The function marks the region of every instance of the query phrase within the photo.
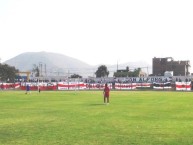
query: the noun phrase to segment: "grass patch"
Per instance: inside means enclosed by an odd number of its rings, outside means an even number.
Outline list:
[[[51,145],[55,144],[64,145],[130,145],[164,145],[179,145],[184,144],[189,145],[193,144],[193,104],[192,106],[193,96],[192,92],[177,92],[135,91],[111,91],[109,105],[103,105],[102,91],[78,91],[75,93],[72,91],[57,91],[53,92],[49,91],[40,93],[34,92],[26,95],[21,91],[0,91],[0,144],[5,145],[35,145],[44,145],[42,144]]]

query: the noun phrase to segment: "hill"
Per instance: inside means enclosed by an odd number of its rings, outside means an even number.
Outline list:
[[[49,75],[53,76],[60,75],[68,75],[76,73],[84,77],[90,76],[94,76],[94,74],[96,71],[99,65],[93,66],[86,63],[82,61],[62,54],[47,52],[27,52],[16,56],[4,62],[12,66],[14,66],[21,71],[30,71],[33,69],[34,65],[39,66],[40,66],[42,74],[45,75],[49,76]],[[139,61],[135,62],[131,62],[123,63],[118,65],[118,69],[125,69],[128,65],[131,71],[136,68],[141,67],[144,72],[151,73],[151,65],[143,61]],[[110,72],[110,77],[114,75],[113,74],[117,69],[117,64],[113,64],[115,65],[107,65],[107,67]],[[102,64],[105,65],[107,64]]]
[[[23,53],[13,58],[6,61],[5,63],[10,64],[8,65],[14,66],[21,71],[30,71],[33,69],[34,65],[41,66],[42,70],[42,74],[47,73],[47,75],[64,75],[67,73],[71,72],[75,73],[77,72],[81,72],[86,69],[86,70],[92,68],[92,66],[79,60],[62,54],[46,52],[25,52],[27,53]]]

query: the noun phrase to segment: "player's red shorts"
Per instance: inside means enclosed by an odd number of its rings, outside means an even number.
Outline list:
[[[105,92],[104,97],[109,97],[109,93],[107,92]]]

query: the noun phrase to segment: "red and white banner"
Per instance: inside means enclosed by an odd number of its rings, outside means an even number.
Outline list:
[[[191,89],[191,82],[176,82],[176,90],[190,91]]]
[[[136,83],[136,87],[139,88],[150,88],[151,87],[151,83]]]
[[[57,90],[57,83],[56,82],[46,83],[42,82],[44,83],[39,83],[39,89],[42,90]],[[38,85],[38,84],[37,83],[37,85]]]
[[[58,85],[58,90],[77,90],[82,89],[80,90],[85,89],[86,89],[86,84],[82,82],[59,82]]]
[[[57,83],[56,82],[50,83],[38,82],[40,83],[36,82],[29,82],[25,83],[26,82],[22,83],[21,84],[21,90],[26,90],[26,86],[29,85],[30,86],[30,90],[35,90],[33,91],[38,90],[38,88],[41,90],[57,90]]]
[[[115,89],[120,90],[127,90],[136,89],[136,83],[115,83]]]
[[[94,83],[90,83],[86,85],[87,89],[104,89],[105,84],[104,86],[104,84]]]
[[[0,83],[0,88],[3,89],[15,89],[20,88],[20,83],[2,83],[1,85]]]
[[[38,90],[38,88],[41,90],[81,90],[85,89],[94,90],[103,90],[105,85],[104,83],[93,83],[75,82],[58,82],[60,83],[54,82],[21,82],[23,83],[17,82],[19,83],[1,83],[0,85],[0,89],[4,90],[9,89],[17,89],[26,90],[26,85],[28,85],[30,86],[30,90]],[[138,88],[150,88],[152,84],[153,86],[153,88],[156,89],[171,89],[172,87],[171,82],[167,82],[163,83],[156,82],[154,83],[116,83],[112,85],[112,83],[108,83],[109,88],[112,89],[112,88],[118,90],[132,90]],[[189,91],[191,90],[191,82],[176,82],[176,90],[180,90]]]
[[[14,83],[14,87],[15,89],[20,88],[20,83]]]

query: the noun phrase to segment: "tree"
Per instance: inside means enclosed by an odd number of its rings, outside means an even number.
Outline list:
[[[77,74],[73,74],[72,76],[71,74],[71,78],[81,78],[83,77]]]
[[[130,72],[128,67],[127,66],[126,70],[122,71],[114,72],[114,77],[138,77],[141,70],[141,68],[138,68],[131,72],[131,70]]]
[[[39,67],[35,64],[34,63],[32,71],[35,75],[35,77],[39,77],[40,76],[40,72]]]
[[[97,71],[95,73],[97,78],[98,77],[106,77],[107,76],[108,78],[109,72],[110,71],[108,71],[106,66],[104,65],[100,65],[102,66],[99,66]]]
[[[17,74],[19,72],[15,67],[11,66],[10,66],[7,64],[1,64],[0,62],[0,80],[4,82],[14,82]]]
[[[134,70],[133,73],[133,77],[138,77],[141,71],[141,68],[138,68]]]

